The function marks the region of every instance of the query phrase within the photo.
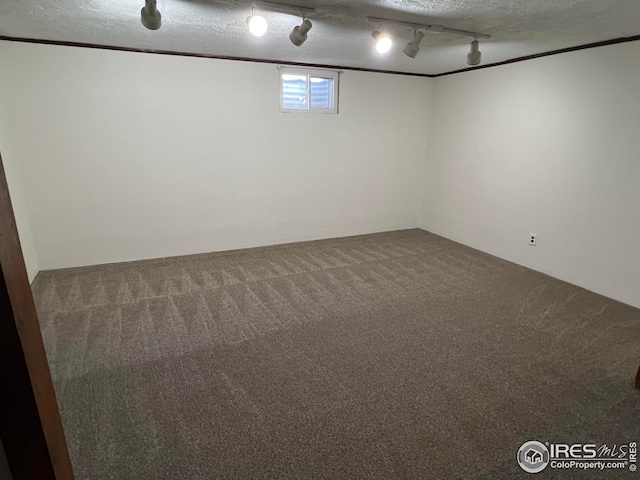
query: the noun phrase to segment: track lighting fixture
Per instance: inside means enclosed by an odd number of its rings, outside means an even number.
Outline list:
[[[255,7],[265,10],[298,14],[302,16],[305,21],[291,33],[290,38],[295,45],[302,45],[306,39],[306,34],[312,26],[310,21],[306,20],[305,16],[314,13],[316,9],[297,6],[273,1],[259,0],[233,0],[237,4],[250,4],[252,7],[252,14],[247,18],[246,22],[251,33],[256,36],[262,36],[266,33],[268,26],[264,17],[255,14]],[[296,30],[301,33],[300,36],[293,34]]]
[[[471,66],[479,65],[481,62],[481,53],[479,50],[479,43],[477,39],[474,39],[471,43],[470,52],[467,56],[467,64]]]
[[[425,36],[426,32],[435,33],[442,33],[473,37],[467,57],[467,65],[474,66],[481,64],[481,53],[479,49],[479,39],[489,39],[490,35],[477,32],[449,28],[442,25],[429,25],[376,17],[366,17],[370,21],[378,25],[378,29],[372,33],[376,49],[379,54],[386,54],[392,49],[392,39],[386,34],[382,32],[382,26],[388,24],[413,28],[415,37],[403,48],[403,53],[411,58],[415,58],[420,50],[420,44]],[[255,8],[298,15],[302,17],[302,23],[294,27],[289,36],[290,41],[296,46],[302,46],[307,39],[307,35],[313,26],[312,22],[306,18],[307,15],[315,13],[315,9],[268,0],[231,0],[237,4],[251,5],[251,15],[245,20],[253,36],[262,36],[267,32],[268,26],[264,17],[255,14]],[[157,8],[157,0],[145,0],[145,5],[141,11],[141,22],[147,29],[156,30],[161,27],[161,15]]]
[[[251,33],[255,36],[260,37],[264,35],[267,31],[268,27],[266,20],[261,16],[255,14],[255,11],[252,7],[252,14],[245,20],[248,26]]]
[[[392,41],[390,37],[385,34],[380,29],[373,32],[372,36],[374,40],[376,49],[380,54],[385,54],[391,49],[392,45]]]
[[[414,38],[406,46],[403,51],[407,55],[414,59],[419,51],[419,45],[425,35],[425,32],[451,34],[470,37],[474,38],[471,44],[471,50],[467,57],[467,63],[472,66],[480,64],[481,60],[481,53],[479,50],[479,44],[478,39],[490,39],[491,35],[471,31],[449,28],[442,25],[431,25],[408,22],[378,17],[367,17],[368,20],[381,26],[386,24],[414,28]],[[373,35],[378,48],[378,38],[381,34],[380,30]],[[390,46],[390,40],[388,40],[389,44],[385,52],[389,50]],[[382,53],[381,49],[377,49]]]
[[[402,52],[411,58],[415,58],[419,50],[420,41],[421,42],[425,35],[422,31],[418,30],[414,31],[414,36],[413,40],[408,43],[407,44]]]
[[[290,40],[293,44],[297,46],[301,46],[305,42],[307,38],[307,34],[312,27],[312,22],[305,18],[300,26],[296,26],[292,31],[289,36]]]
[[[145,5],[141,11],[141,21],[144,26],[148,29],[152,30],[156,30],[160,28],[161,24],[161,16],[160,11],[157,10],[157,5],[156,0],[145,0]]]

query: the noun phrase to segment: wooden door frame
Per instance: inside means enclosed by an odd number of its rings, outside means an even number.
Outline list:
[[[73,480],[74,477],[50,372],[31,289],[26,270],[2,160],[0,156],[0,436],[10,470],[14,480]]]

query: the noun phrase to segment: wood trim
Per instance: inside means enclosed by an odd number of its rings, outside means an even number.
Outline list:
[[[629,37],[622,37],[594,43],[587,44],[536,54],[510,59],[505,61],[472,67],[434,75],[431,75],[432,78],[436,78],[444,76],[467,72],[500,66],[515,63],[526,61],[539,58],[571,52],[617,44],[631,42],[640,40],[640,35]]]
[[[0,275],[0,360],[2,364],[0,375],[0,434],[7,459],[14,479],[40,478],[45,479],[55,478],[32,390],[22,347],[15,323],[4,275]]]
[[[210,54],[173,51],[168,50],[146,49],[134,48],[110,45],[63,41],[1,36],[0,34],[0,41],[6,41],[28,43],[85,48],[140,53],[187,57],[210,59],[226,60],[273,64],[278,65],[295,66],[309,68],[344,70],[409,76],[422,77],[431,77],[432,75],[417,73],[355,67],[295,62],[269,59],[263,59],[248,57],[240,57]]]
[[[451,71],[438,74],[426,74],[389,70],[306,63],[292,62],[277,60],[261,59],[249,57],[239,57],[219,55],[161,50],[133,48],[120,46],[40,39],[5,36],[0,35],[0,41],[5,41],[86,48],[117,51],[200,58],[275,64],[313,68],[323,68],[354,71],[434,78],[521,62],[554,55],[628,42],[639,41],[640,35],[618,38],[566,48],[511,59],[499,62]]]
[[[49,480],[74,480],[72,469],[36,311],[22,253],[2,161],[0,156],[0,358],[2,365],[0,377],[0,435],[14,480],[28,479]]]

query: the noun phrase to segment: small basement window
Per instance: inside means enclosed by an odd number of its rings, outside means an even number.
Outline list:
[[[338,114],[339,71],[309,69],[305,68],[280,67],[281,111],[286,113],[293,112],[310,112]]]

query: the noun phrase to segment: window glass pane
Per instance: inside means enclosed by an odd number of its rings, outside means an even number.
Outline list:
[[[281,103],[281,111],[285,113],[290,112],[333,114],[338,114],[339,71],[312,69],[293,67],[279,67]]]
[[[310,77],[310,98],[311,108],[329,109],[333,107],[333,78]]]
[[[307,109],[307,75],[302,75],[282,74],[282,99],[283,103],[282,105],[284,109]]]

